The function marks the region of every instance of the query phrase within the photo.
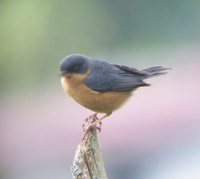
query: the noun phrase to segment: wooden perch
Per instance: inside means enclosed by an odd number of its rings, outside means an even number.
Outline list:
[[[108,179],[106,174],[102,153],[101,151],[97,133],[97,129],[91,129],[83,138],[81,142],[78,146],[76,151],[71,170],[73,178],[78,179]],[[90,124],[95,120],[95,116],[91,116],[89,117],[90,121],[86,121]]]

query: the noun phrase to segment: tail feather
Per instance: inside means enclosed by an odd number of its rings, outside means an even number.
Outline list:
[[[155,67],[151,67],[146,69],[141,70],[146,73],[147,73],[147,78],[150,78],[156,76],[162,75],[167,73],[171,68],[160,66],[153,66]]]

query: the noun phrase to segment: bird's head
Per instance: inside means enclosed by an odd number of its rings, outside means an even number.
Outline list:
[[[63,76],[67,75],[68,74],[83,74],[87,72],[88,70],[88,59],[89,57],[83,55],[77,54],[71,54],[73,55],[66,56],[60,63],[60,75]]]

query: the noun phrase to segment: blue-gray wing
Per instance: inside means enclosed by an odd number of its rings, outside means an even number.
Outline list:
[[[85,80],[85,84],[91,89],[95,91],[101,92],[112,91],[130,91],[134,89],[135,88],[142,86],[146,86],[150,85],[142,81],[146,77],[146,72],[140,71],[136,69],[124,66],[110,64],[106,62],[98,61],[97,60],[92,62],[91,65],[91,72],[87,77]]]

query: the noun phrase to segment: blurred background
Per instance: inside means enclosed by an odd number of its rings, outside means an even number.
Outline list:
[[[132,0],[100,0],[76,0],[72,1],[66,0],[55,1],[23,0],[18,1],[8,0],[0,0],[0,6],[0,146],[0,179],[62,179],[71,178],[70,168],[77,146],[82,136],[82,121],[93,112],[82,107],[76,103],[62,91],[58,74],[60,61],[63,57],[72,53],[81,53],[110,62],[133,66],[140,69],[155,65],[164,65],[172,68],[169,74],[148,80],[153,85],[148,88],[140,88],[125,106],[103,122],[102,131],[99,135],[109,179],[200,179],[200,97],[199,93],[200,87],[199,79],[200,75],[200,0],[194,0],[189,1],[183,0]]]

